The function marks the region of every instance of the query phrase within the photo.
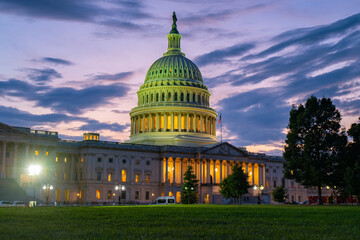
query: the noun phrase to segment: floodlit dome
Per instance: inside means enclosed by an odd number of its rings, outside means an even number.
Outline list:
[[[216,143],[216,120],[217,114],[209,105],[210,93],[203,82],[201,73],[197,66],[181,52],[180,43],[181,36],[177,30],[176,16],[170,32],[167,36],[168,40],[168,48],[166,53],[152,64],[146,75],[144,83],[137,92],[138,98],[138,106],[132,109],[130,113],[131,119],[131,133],[129,143],[138,143],[160,145],[175,145],[192,146]]]

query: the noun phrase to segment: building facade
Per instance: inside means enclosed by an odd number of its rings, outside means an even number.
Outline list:
[[[182,53],[180,47],[181,36],[177,29],[175,16],[171,32],[167,35],[168,43],[167,52],[151,66],[146,75],[144,83],[138,92],[138,106],[130,111],[131,128],[129,141],[122,143],[101,141],[98,133],[85,133],[83,141],[70,141],[58,139],[58,132],[35,130],[22,127],[15,127],[0,123],[0,165],[2,181],[13,181],[38,201],[49,202],[82,203],[86,202],[97,203],[150,203],[160,196],[168,195],[176,197],[178,203],[181,199],[181,187],[187,166],[191,166],[198,180],[198,203],[226,203],[219,193],[219,183],[231,173],[234,164],[239,164],[248,175],[251,187],[244,201],[250,202],[259,197],[265,202],[270,202],[270,194],[274,187],[284,184],[289,188],[290,198],[297,201],[303,201],[307,199],[306,191],[295,183],[283,180],[283,158],[250,153],[242,148],[238,148],[228,143],[216,142],[216,111],[210,107],[210,93],[203,81],[201,73],[197,66]],[[34,163],[42,167],[38,175],[30,175],[27,168]],[[2,194],[0,201],[7,197]]]

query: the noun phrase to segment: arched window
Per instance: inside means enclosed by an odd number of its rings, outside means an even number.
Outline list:
[[[156,100],[158,103],[159,99],[159,93],[156,93]]]
[[[178,101],[177,96],[177,92],[175,92],[174,95],[174,101]],[[175,70],[176,70],[176,69],[175,68]]]
[[[147,93],[146,98],[146,103],[150,102],[149,101],[149,97]]]
[[[171,101],[171,93],[169,91],[168,96],[168,97],[167,101]]]
[[[194,92],[192,95],[192,102],[196,102],[195,101],[196,96]]]
[[[190,102],[190,95],[191,94],[187,93],[187,102]]]
[[[180,101],[183,102],[184,100],[184,93],[182,92],[180,96]]]
[[[201,97],[199,93],[198,96],[198,103],[201,103]]]
[[[165,93],[163,91],[162,96],[162,101],[165,101]]]

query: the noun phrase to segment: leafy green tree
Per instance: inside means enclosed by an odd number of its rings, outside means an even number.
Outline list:
[[[343,177],[344,181],[342,186],[340,184],[343,195],[351,196],[356,195],[358,204],[360,199],[360,122],[358,123],[353,123],[348,131],[348,135],[353,138],[353,141],[348,143],[346,147],[346,161],[343,162],[341,170],[345,169]]]
[[[347,140],[346,134],[340,131],[340,123],[341,117],[339,112],[329,98],[318,99],[312,95],[303,106],[301,103],[298,107],[294,106],[290,112],[288,129],[289,129],[286,139],[285,151],[283,155],[285,159],[284,168],[284,174],[286,178],[294,180],[306,187],[314,186],[318,188],[319,204],[322,205],[322,196],[321,191],[322,187],[331,184],[333,175],[337,165],[343,157]]]
[[[241,166],[235,164],[232,169],[233,172],[219,184],[221,189],[220,192],[226,199],[233,198],[234,200],[238,200],[242,197],[241,196],[247,193],[248,193],[248,189],[250,186],[248,182],[248,175],[243,171]]]
[[[195,174],[193,174],[192,167],[190,166],[188,166],[186,171],[184,174],[184,182],[182,188],[182,195],[181,202],[185,204],[193,204],[197,202],[197,185],[198,181]]]
[[[284,188],[284,186],[278,186],[273,190],[272,194],[274,201],[281,203],[284,203],[285,202],[287,197],[288,197],[287,192],[288,192],[287,189]]]

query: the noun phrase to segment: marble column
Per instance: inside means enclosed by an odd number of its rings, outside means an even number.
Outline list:
[[[255,176],[254,171],[254,164],[252,164],[252,184],[255,185],[255,180],[254,182],[255,179],[254,174]]]
[[[229,161],[226,161],[227,167],[227,176],[229,176]]]
[[[18,144],[19,143],[15,142],[14,150],[13,161],[12,174],[12,178],[15,179],[17,178],[17,165],[18,149]]]
[[[206,160],[207,174],[207,184],[210,184],[210,160]]]
[[[178,117],[178,130],[180,133],[181,129],[181,115],[179,112]]]
[[[180,159],[180,166],[181,180],[180,182],[182,185],[183,181],[183,159]]]
[[[173,158],[173,171],[172,169],[173,173],[173,185],[176,185],[176,158]]]
[[[74,155],[71,155],[70,160],[71,160],[70,171],[70,181],[74,180],[75,172],[75,160]]]
[[[171,113],[171,130],[173,133],[174,129],[174,121],[175,121],[174,117],[174,113]]]
[[[5,171],[6,163],[5,159],[6,161],[6,146],[7,144],[4,140],[3,143],[2,153],[1,170],[1,178],[6,178],[6,173]]]
[[[223,167],[223,163],[224,162],[220,161],[220,176],[219,183],[222,181],[223,177],[223,170],[222,172]]]
[[[165,183],[168,183],[168,158],[164,158],[166,159],[166,164],[165,171],[166,171],[165,174],[166,172],[165,177]]]

